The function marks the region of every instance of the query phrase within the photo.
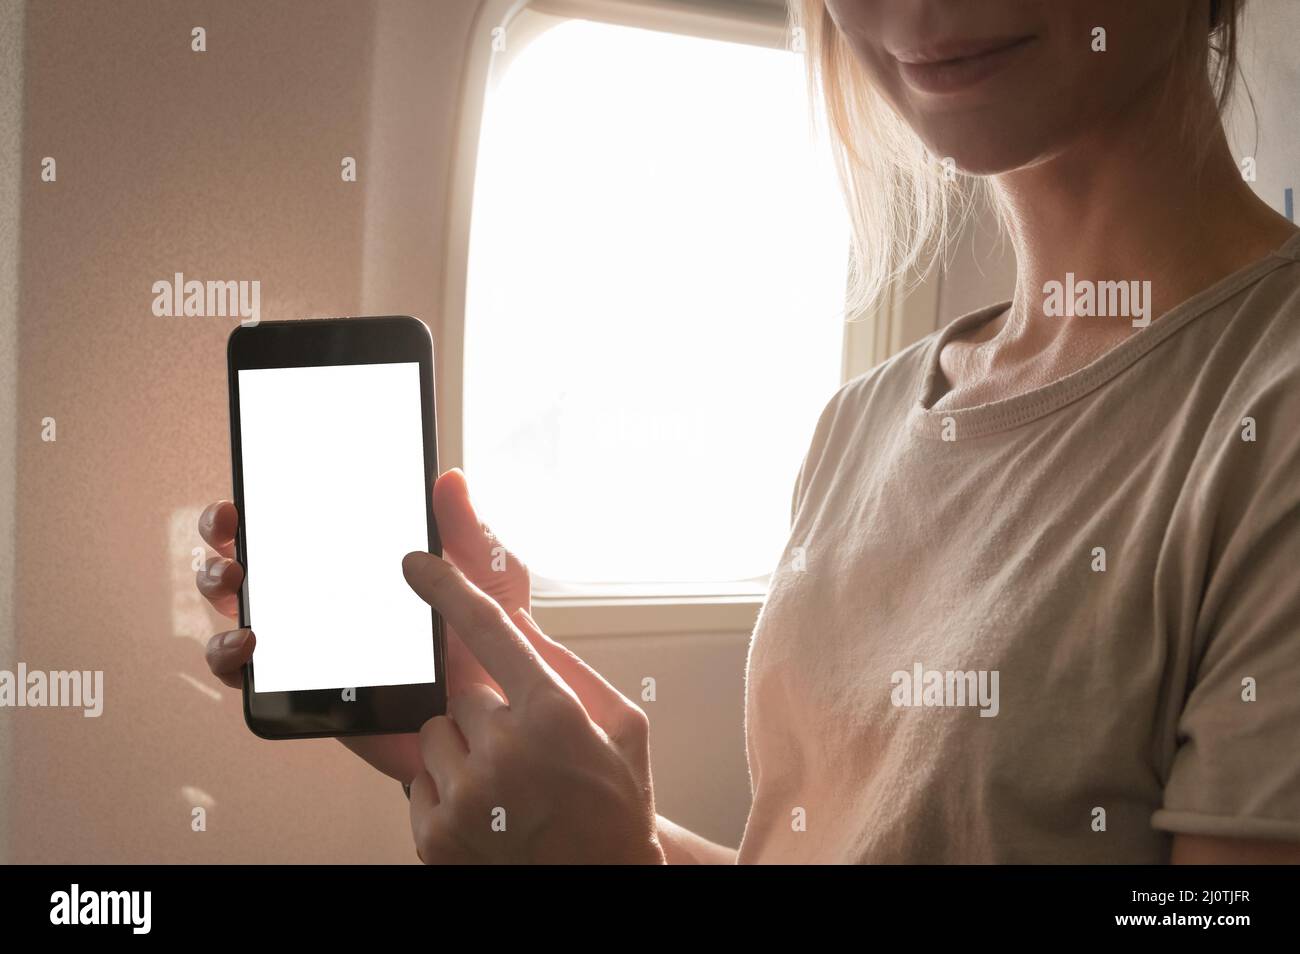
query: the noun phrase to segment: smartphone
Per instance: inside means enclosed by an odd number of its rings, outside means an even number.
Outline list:
[[[401,570],[402,557],[413,550],[442,553],[430,497],[437,466],[432,339],[426,327],[414,317],[382,317],[267,321],[233,330],[227,348],[234,502],[240,513],[235,552],[246,573],[239,595],[240,626],[253,628],[257,643],[243,678],[244,713],[249,729],[262,738],[277,739],[416,732],[426,720],[445,711],[444,641],[440,617],[408,587]]]

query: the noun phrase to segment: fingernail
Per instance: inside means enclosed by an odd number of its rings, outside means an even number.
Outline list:
[[[238,629],[240,630],[229,631],[224,634],[221,641],[221,648],[226,649],[232,649],[240,647],[246,642],[249,632],[247,629]]]
[[[224,559],[217,559],[210,563],[207,568],[207,575],[210,581],[219,583],[223,578],[226,571],[231,561]]]

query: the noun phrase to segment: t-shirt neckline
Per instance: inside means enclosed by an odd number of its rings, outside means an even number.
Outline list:
[[[968,314],[950,323],[934,338],[926,352],[918,393],[910,416],[912,428],[918,434],[935,439],[972,438],[1012,429],[1048,414],[1088,394],[1126,369],[1148,352],[1195,319],[1284,264],[1300,261],[1300,231],[1277,249],[1180,303],[1082,368],[1052,382],[1012,397],[965,408],[936,410],[932,409],[936,387],[942,375],[938,360],[943,346],[958,334],[977,327],[1001,314],[1011,304],[1007,300]]]

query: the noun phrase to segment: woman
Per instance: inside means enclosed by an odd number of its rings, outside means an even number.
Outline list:
[[[740,851],[713,844],[655,815],[644,714],[571,653],[548,639],[530,618],[527,570],[513,557],[507,574],[490,572],[491,538],[473,511],[461,473],[444,473],[432,491],[447,560],[412,553],[402,565],[411,586],[449,621],[450,716],[431,720],[418,736],[348,741],[367,761],[410,786],[412,829],[423,860],[1037,862],[1300,861],[1300,592],[1289,577],[1300,562],[1300,236],[1248,189],[1218,119],[1233,74],[1239,0],[1138,4],[1125,0],[802,0],[799,21],[836,140],[857,234],[857,306],[931,254],[958,205],[959,170],[991,193],[1016,249],[1019,270],[1013,299],[964,317],[839,390],[822,415],[796,487],[792,533],[753,638],[747,674],[746,727],[754,802]],[[219,609],[232,616],[242,571],[228,559],[238,515],[224,502],[205,511],[202,534],[220,552],[198,584]],[[208,658],[214,673],[233,686],[255,643],[249,631],[214,636]],[[509,806],[511,836],[490,831],[491,807]]]

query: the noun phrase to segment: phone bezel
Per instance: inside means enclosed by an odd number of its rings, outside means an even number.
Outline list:
[[[410,316],[382,316],[269,321],[236,328],[228,338],[227,355],[231,452],[234,501],[241,514],[235,543],[236,557],[247,571],[239,592],[239,621],[241,628],[249,626],[247,527],[244,517],[243,484],[238,371],[256,369],[414,362],[419,364],[424,453],[428,551],[441,555],[441,546],[432,506],[431,490],[438,473],[432,338],[425,324]],[[243,705],[245,720],[252,733],[267,739],[336,737],[415,732],[429,719],[446,711],[445,642],[441,617],[431,608],[435,680],[431,683],[257,693],[253,662],[245,665],[243,675]],[[343,689],[355,688],[356,701],[344,701]]]

